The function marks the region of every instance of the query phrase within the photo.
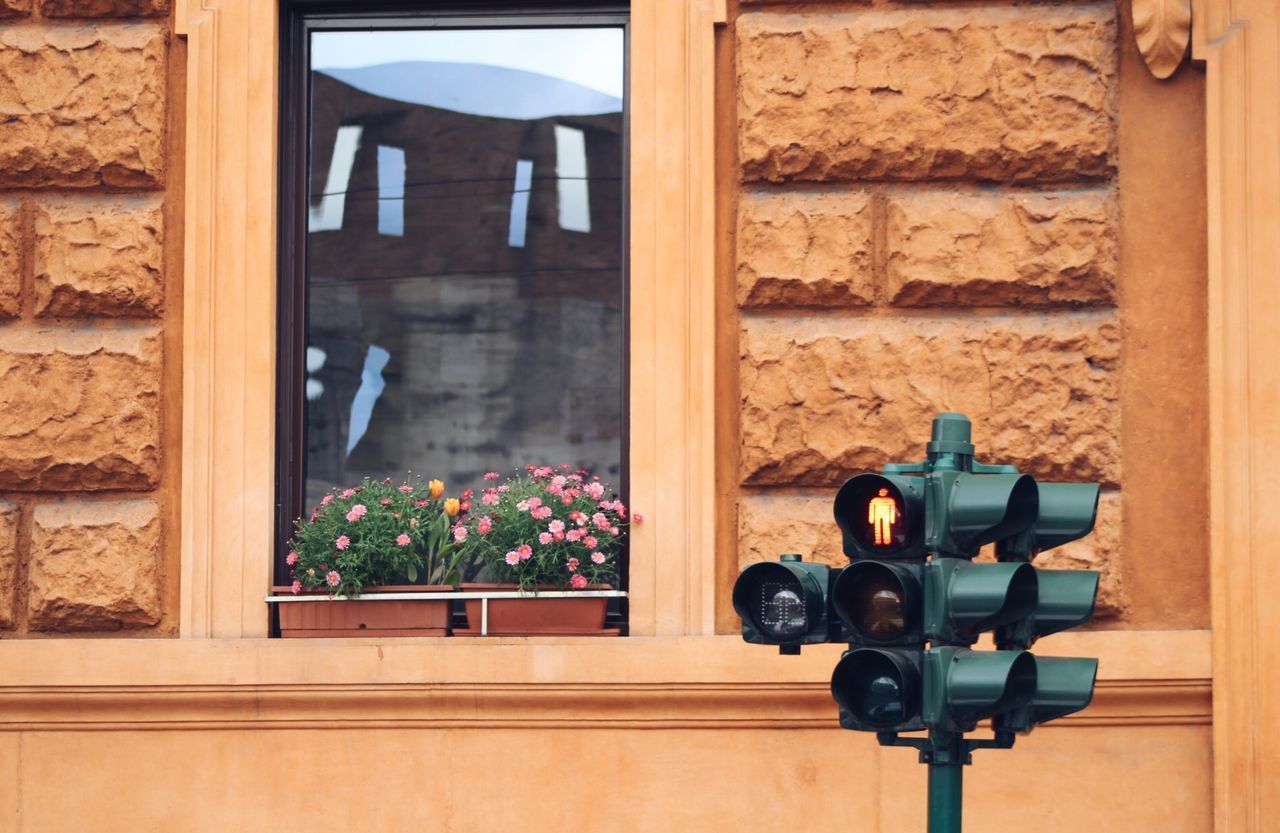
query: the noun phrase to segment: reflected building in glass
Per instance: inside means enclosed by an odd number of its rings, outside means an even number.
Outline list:
[[[351,69],[316,69],[311,72],[310,185],[307,262],[306,497],[310,506],[331,486],[354,483],[364,475],[402,477],[406,470],[447,481],[451,491],[478,484],[484,471],[563,462],[590,469],[620,488],[625,374],[624,163],[622,99],[551,75],[481,64],[410,61]],[[319,33],[314,38],[340,38],[349,33]]]

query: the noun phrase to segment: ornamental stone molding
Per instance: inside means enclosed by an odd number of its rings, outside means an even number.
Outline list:
[[[1139,50],[1148,68],[1155,77],[1162,79],[1170,78],[1187,56],[1190,43],[1192,13],[1190,0],[1132,0],[1131,11],[1134,36]]]

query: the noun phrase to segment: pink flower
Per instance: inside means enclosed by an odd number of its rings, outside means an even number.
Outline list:
[[[453,532],[454,540],[459,543],[463,542],[467,539],[468,532],[465,526],[460,524],[453,527]]]
[[[570,521],[571,519],[579,526],[584,526],[586,522],[586,516],[581,512],[575,511],[569,514]]]
[[[552,535],[547,532],[543,532],[539,534],[539,543],[543,545],[548,545],[552,543],[553,539]]]
[[[557,532],[553,534],[554,540],[561,541],[565,539],[565,532]]]
[[[588,548],[593,549],[598,546],[598,541],[596,537],[591,535],[587,535],[582,540],[584,545]]]
[[[362,504],[355,504],[346,515],[347,522],[355,522],[361,519],[367,512],[367,508]]]
[[[407,547],[411,543],[411,539],[409,535],[404,533],[402,533],[396,537],[396,542],[399,547]]]
[[[399,491],[406,494],[413,492],[413,488],[410,484],[406,484],[399,487],[398,488]]]
[[[508,551],[504,557],[505,562],[510,566],[514,566],[518,563],[520,559],[518,555],[515,551]]]
[[[341,579],[339,573],[336,571],[329,571],[326,575],[326,581],[330,586],[335,587],[340,583]]]
[[[542,505],[542,500],[537,497],[530,497],[527,502],[530,508],[534,508],[538,507]]]
[[[291,551],[287,554],[286,561],[286,565],[292,566],[296,564],[299,559],[299,554],[295,551]]]
[[[551,481],[551,487],[562,489],[567,484],[567,478],[562,475],[554,476]]]
[[[635,525],[639,525],[643,523],[644,519],[643,515],[639,513],[635,513],[633,516],[633,522]]]
[[[570,580],[570,585],[575,589],[585,589],[588,585],[588,581],[586,577],[579,573],[575,573]]]
[[[482,496],[481,501],[484,505],[489,506],[497,505],[500,501],[499,495],[496,490],[486,489]]]
[[[500,478],[500,473],[492,471],[484,474],[483,477],[484,480],[495,480]]]
[[[510,486],[507,484],[502,484],[497,487],[497,491],[500,493],[504,493],[510,490]]]
[[[344,535],[340,535],[335,541],[335,545],[338,550],[346,550],[350,544],[350,540],[348,536]]]
[[[532,555],[532,548],[526,544],[521,544],[515,551],[520,560],[528,560]]]
[[[598,528],[603,530],[610,528],[610,523],[607,517],[602,512],[597,512],[592,515],[591,522]]]
[[[341,491],[341,497],[345,499],[351,497],[355,494],[355,490],[349,488]]]
[[[573,496],[567,495],[562,496],[561,501],[562,504],[568,506],[573,504],[574,500]]]
[[[592,553],[590,557],[593,562],[598,565],[605,563],[606,558],[604,554],[598,551]]]
[[[604,496],[604,486],[598,482],[592,482],[583,488],[591,498],[598,501]]]
[[[609,531],[612,536],[618,536],[620,532],[619,528],[615,526],[616,527],[610,527]]]
[[[483,535],[487,534],[490,530],[492,526],[492,520],[487,516],[480,518],[477,524],[477,529],[480,534]]]
[[[577,570],[579,565],[579,559],[575,557],[571,557],[567,562],[567,569],[572,572]]]
[[[379,503],[383,506],[387,506],[392,503],[392,499],[388,497],[380,499]]]
[[[296,595],[300,593],[302,586],[300,581],[294,580],[290,586],[290,590],[292,594]]]
[[[521,512],[529,511],[529,502],[526,500],[521,500],[516,505],[517,510]]]
[[[548,526],[549,531],[553,533],[559,532],[563,532],[565,528],[563,521],[557,519],[551,521]]]
[[[321,506],[327,505],[332,502],[334,498],[333,494],[326,494],[321,501]]]
[[[552,515],[552,511],[550,507],[544,506],[540,506],[531,510],[530,515],[536,519],[544,520]],[[557,523],[554,520],[553,523]]]
[[[577,529],[567,531],[566,536],[568,541],[575,542],[582,538],[584,534],[583,530]]]

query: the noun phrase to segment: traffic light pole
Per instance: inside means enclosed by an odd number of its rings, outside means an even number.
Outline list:
[[[997,731],[993,739],[967,739],[960,733],[932,730],[928,738],[904,737],[893,731],[876,733],[881,746],[902,746],[916,748],[920,754],[920,762],[928,765],[927,833],[962,833],[963,767],[972,763],[972,751],[976,749],[1009,749],[1014,745],[1015,734],[1007,731]]]

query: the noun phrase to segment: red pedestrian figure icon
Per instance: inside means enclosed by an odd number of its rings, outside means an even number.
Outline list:
[[[892,528],[897,519],[897,512],[895,499],[889,497],[887,488],[879,488],[878,496],[871,499],[868,506],[868,522],[874,526],[874,541],[877,546],[890,546],[892,542]]]

